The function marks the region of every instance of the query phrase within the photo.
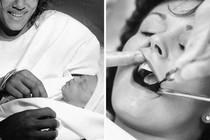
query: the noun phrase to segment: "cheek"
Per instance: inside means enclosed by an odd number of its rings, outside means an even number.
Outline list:
[[[127,69],[122,68],[118,68],[114,82],[112,94],[112,102],[114,109],[118,110],[122,110],[119,108],[121,108],[125,111],[126,111],[128,106],[131,106],[128,92],[129,92],[129,88],[130,89],[128,85],[130,85],[129,83],[130,71]]]
[[[32,0],[32,2],[27,4],[29,5],[29,6],[32,11],[35,11],[38,5],[38,0]]]
[[[138,33],[136,34],[129,39],[125,45],[123,49],[123,51],[139,50],[140,49],[144,46],[145,48],[144,44],[145,45],[148,40],[148,38],[141,35],[141,34]]]
[[[130,74],[133,67],[127,68],[122,67],[118,69],[114,83],[114,86],[112,94],[112,104],[116,114],[116,116],[125,122],[130,127],[140,131],[142,130],[154,133],[155,134],[163,134],[172,133],[176,130],[183,131],[183,127],[184,128],[193,122],[198,124],[200,115],[202,111],[197,103],[191,100],[168,96],[164,96],[152,100],[148,99],[142,99],[140,92],[144,91],[137,91],[133,90],[132,86],[130,83]]]
[[[0,8],[5,8],[9,6],[14,0],[1,0],[0,3]]]

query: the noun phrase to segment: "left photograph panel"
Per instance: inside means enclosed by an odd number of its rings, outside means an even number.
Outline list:
[[[72,139],[76,140],[93,139],[104,139],[104,0],[8,0],[0,0],[0,74],[0,140],[26,140],[31,139],[38,140],[42,139],[51,140],[67,140]]]

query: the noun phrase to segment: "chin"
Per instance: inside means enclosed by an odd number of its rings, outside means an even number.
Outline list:
[[[25,27],[23,25],[19,25],[13,24],[14,25],[9,25],[8,28],[12,31],[20,31]]]
[[[25,20],[21,22],[19,22],[9,21],[11,20],[7,21],[6,20],[5,25],[9,30],[14,31],[20,31],[21,30],[26,26],[27,22],[25,22]]]

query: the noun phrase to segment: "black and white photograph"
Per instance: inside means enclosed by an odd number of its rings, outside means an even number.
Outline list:
[[[104,0],[0,0],[0,93],[1,97],[0,104],[0,138],[4,140],[95,140],[104,139],[104,71],[104,61],[103,57],[104,49]]]
[[[120,139],[127,140],[210,140],[210,50],[210,23],[210,1],[206,0],[111,0],[107,2],[107,27],[106,34],[107,38],[106,55],[106,64],[107,68],[106,79],[106,115],[107,117],[105,125],[106,132],[105,139],[112,140]]]

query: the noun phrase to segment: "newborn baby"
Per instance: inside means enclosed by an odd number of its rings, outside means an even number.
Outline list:
[[[74,79],[72,79],[65,84],[62,88],[63,100],[64,101],[67,103],[74,105],[78,107],[84,108],[87,103],[91,97],[96,87],[97,80],[94,80],[97,78],[93,76],[83,75],[73,75],[74,77]]]
[[[97,78],[96,76],[84,75],[74,74],[76,75],[72,75],[74,78],[68,81],[62,88],[62,92],[63,98],[59,99],[55,99],[58,100],[63,101],[72,105],[79,107],[84,108],[87,103],[91,97],[96,87],[97,83]],[[13,96],[6,96],[6,95],[1,99],[0,104],[3,104],[7,102],[11,101],[15,99]]]

